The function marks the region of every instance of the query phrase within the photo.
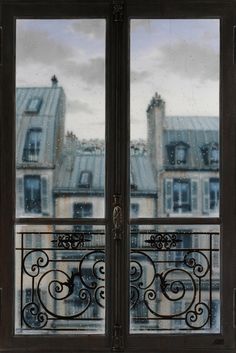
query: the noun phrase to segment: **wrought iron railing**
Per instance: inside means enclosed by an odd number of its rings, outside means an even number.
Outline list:
[[[139,230],[134,228],[131,232],[130,277],[130,323],[131,331],[167,331],[218,330],[219,305],[214,304],[219,301],[219,232],[159,232],[155,230]],[[52,331],[81,330],[98,331],[104,327],[105,307],[105,231],[98,230],[75,232],[66,231],[48,232],[18,232],[16,242],[17,262],[19,266],[19,275],[16,279],[16,286],[20,295],[16,301],[18,317],[17,332],[32,331]]]
[[[220,308],[219,299],[219,232],[157,232],[141,230],[137,232],[133,232],[133,236],[139,239],[131,249],[131,261],[130,284],[131,327],[131,331],[175,331],[212,330],[217,331],[219,327],[219,312]]]

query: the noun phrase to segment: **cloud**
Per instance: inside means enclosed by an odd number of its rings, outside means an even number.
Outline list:
[[[22,28],[17,31],[16,48],[17,57],[16,55],[17,65],[25,65],[32,62],[37,63],[48,65],[53,65],[62,63],[73,55],[73,51],[71,47],[63,43],[63,45],[51,38],[47,31],[39,30],[35,30],[31,29],[30,31]]]
[[[68,101],[67,112],[70,113],[77,113],[82,112],[90,114],[94,113],[93,112],[93,111],[89,105],[85,102],[83,102],[79,100],[70,100]]]
[[[72,23],[71,27],[70,27],[72,31],[78,33],[76,32],[82,33],[92,39],[96,38],[97,39],[104,39],[105,37],[105,20],[99,19],[87,19],[85,20],[76,20],[78,21]]]
[[[150,30],[150,27],[153,21],[149,19],[133,19],[135,20],[131,20],[131,27],[132,31],[134,31],[138,29],[143,28],[147,30]]]
[[[131,81],[132,83],[136,83],[145,81],[146,78],[150,76],[150,72],[142,70],[143,71],[138,71],[132,70],[131,73]]]
[[[100,57],[96,57],[89,60],[85,63],[79,63],[72,60],[67,60],[64,64],[62,68],[61,68],[65,75],[76,76],[81,79],[87,84],[93,84],[104,85],[105,75],[105,62],[104,58]]]
[[[219,78],[219,56],[217,52],[213,49],[209,47],[203,46],[197,43],[188,43],[183,41],[171,46],[167,45],[160,47],[160,55],[155,59],[159,62],[158,67],[163,70],[173,73],[182,77],[191,79],[194,78],[198,79],[204,82],[205,80],[217,81]]]
[[[17,32],[17,44],[16,51],[17,67],[25,67],[32,64],[35,65],[40,64],[42,68],[52,67],[55,72],[61,72],[70,77],[74,77],[80,79],[87,84],[95,84],[102,85],[104,84],[105,70],[105,60],[101,57],[90,58],[87,62],[79,62],[78,54],[75,53],[72,47],[68,46],[65,42],[60,43],[51,38],[48,32],[41,30],[26,30],[21,28]]]

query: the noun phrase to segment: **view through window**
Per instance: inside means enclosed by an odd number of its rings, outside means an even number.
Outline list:
[[[105,261],[106,255],[105,226],[85,222],[90,219],[105,219],[105,175],[106,165],[105,142],[105,51],[106,23],[103,19],[68,20],[17,20],[16,57],[16,215],[18,221],[15,230],[16,257],[15,332],[21,334],[105,333]],[[130,218],[135,220],[131,227],[130,242],[130,333],[215,333],[220,332],[220,229],[218,224],[166,224],[139,224],[139,219],[204,218],[219,217],[219,46],[219,20],[142,20],[131,20],[130,39],[131,94],[130,186]],[[73,223],[60,224],[52,220],[66,219]],[[34,219],[43,221],[41,225],[32,223]]]

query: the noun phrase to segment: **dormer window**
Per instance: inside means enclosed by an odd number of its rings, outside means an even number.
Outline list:
[[[29,100],[25,110],[25,113],[38,114],[42,103],[42,99],[38,97],[34,97]]]
[[[182,145],[178,145],[180,146],[176,146],[175,163],[176,164],[186,164],[187,158],[187,150],[186,146]]]
[[[91,172],[87,171],[82,171],[80,175],[79,183],[79,187],[82,188],[90,188],[92,184],[92,177]]]
[[[211,150],[210,161],[211,164],[218,163],[219,163],[219,150],[218,146],[213,146]]]
[[[130,185],[131,191],[133,191],[137,190],[137,185],[134,180],[134,177],[132,172],[130,172]]]
[[[23,161],[28,162],[38,162],[40,150],[41,140],[42,134],[42,130],[39,128],[32,128],[34,129],[29,129],[27,132],[24,149],[23,154]]]
[[[214,165],[219,163],[219,148],[218,143],[210,143],[210,144],[203,146],[201,149],[203,161],[204,161],[205,165]]]
[[[189,146],[189,145],[183,142],[176,142],[169,144],[167,147],[167,151],[169,163],[173,165],[185,165],[187,162],[187,153]]]

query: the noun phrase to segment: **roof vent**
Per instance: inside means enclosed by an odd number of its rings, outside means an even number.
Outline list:
[[[53,89],[54,88],[56,88],[58,84],[58,80],[56,76],[54,74],[51,79]]]

